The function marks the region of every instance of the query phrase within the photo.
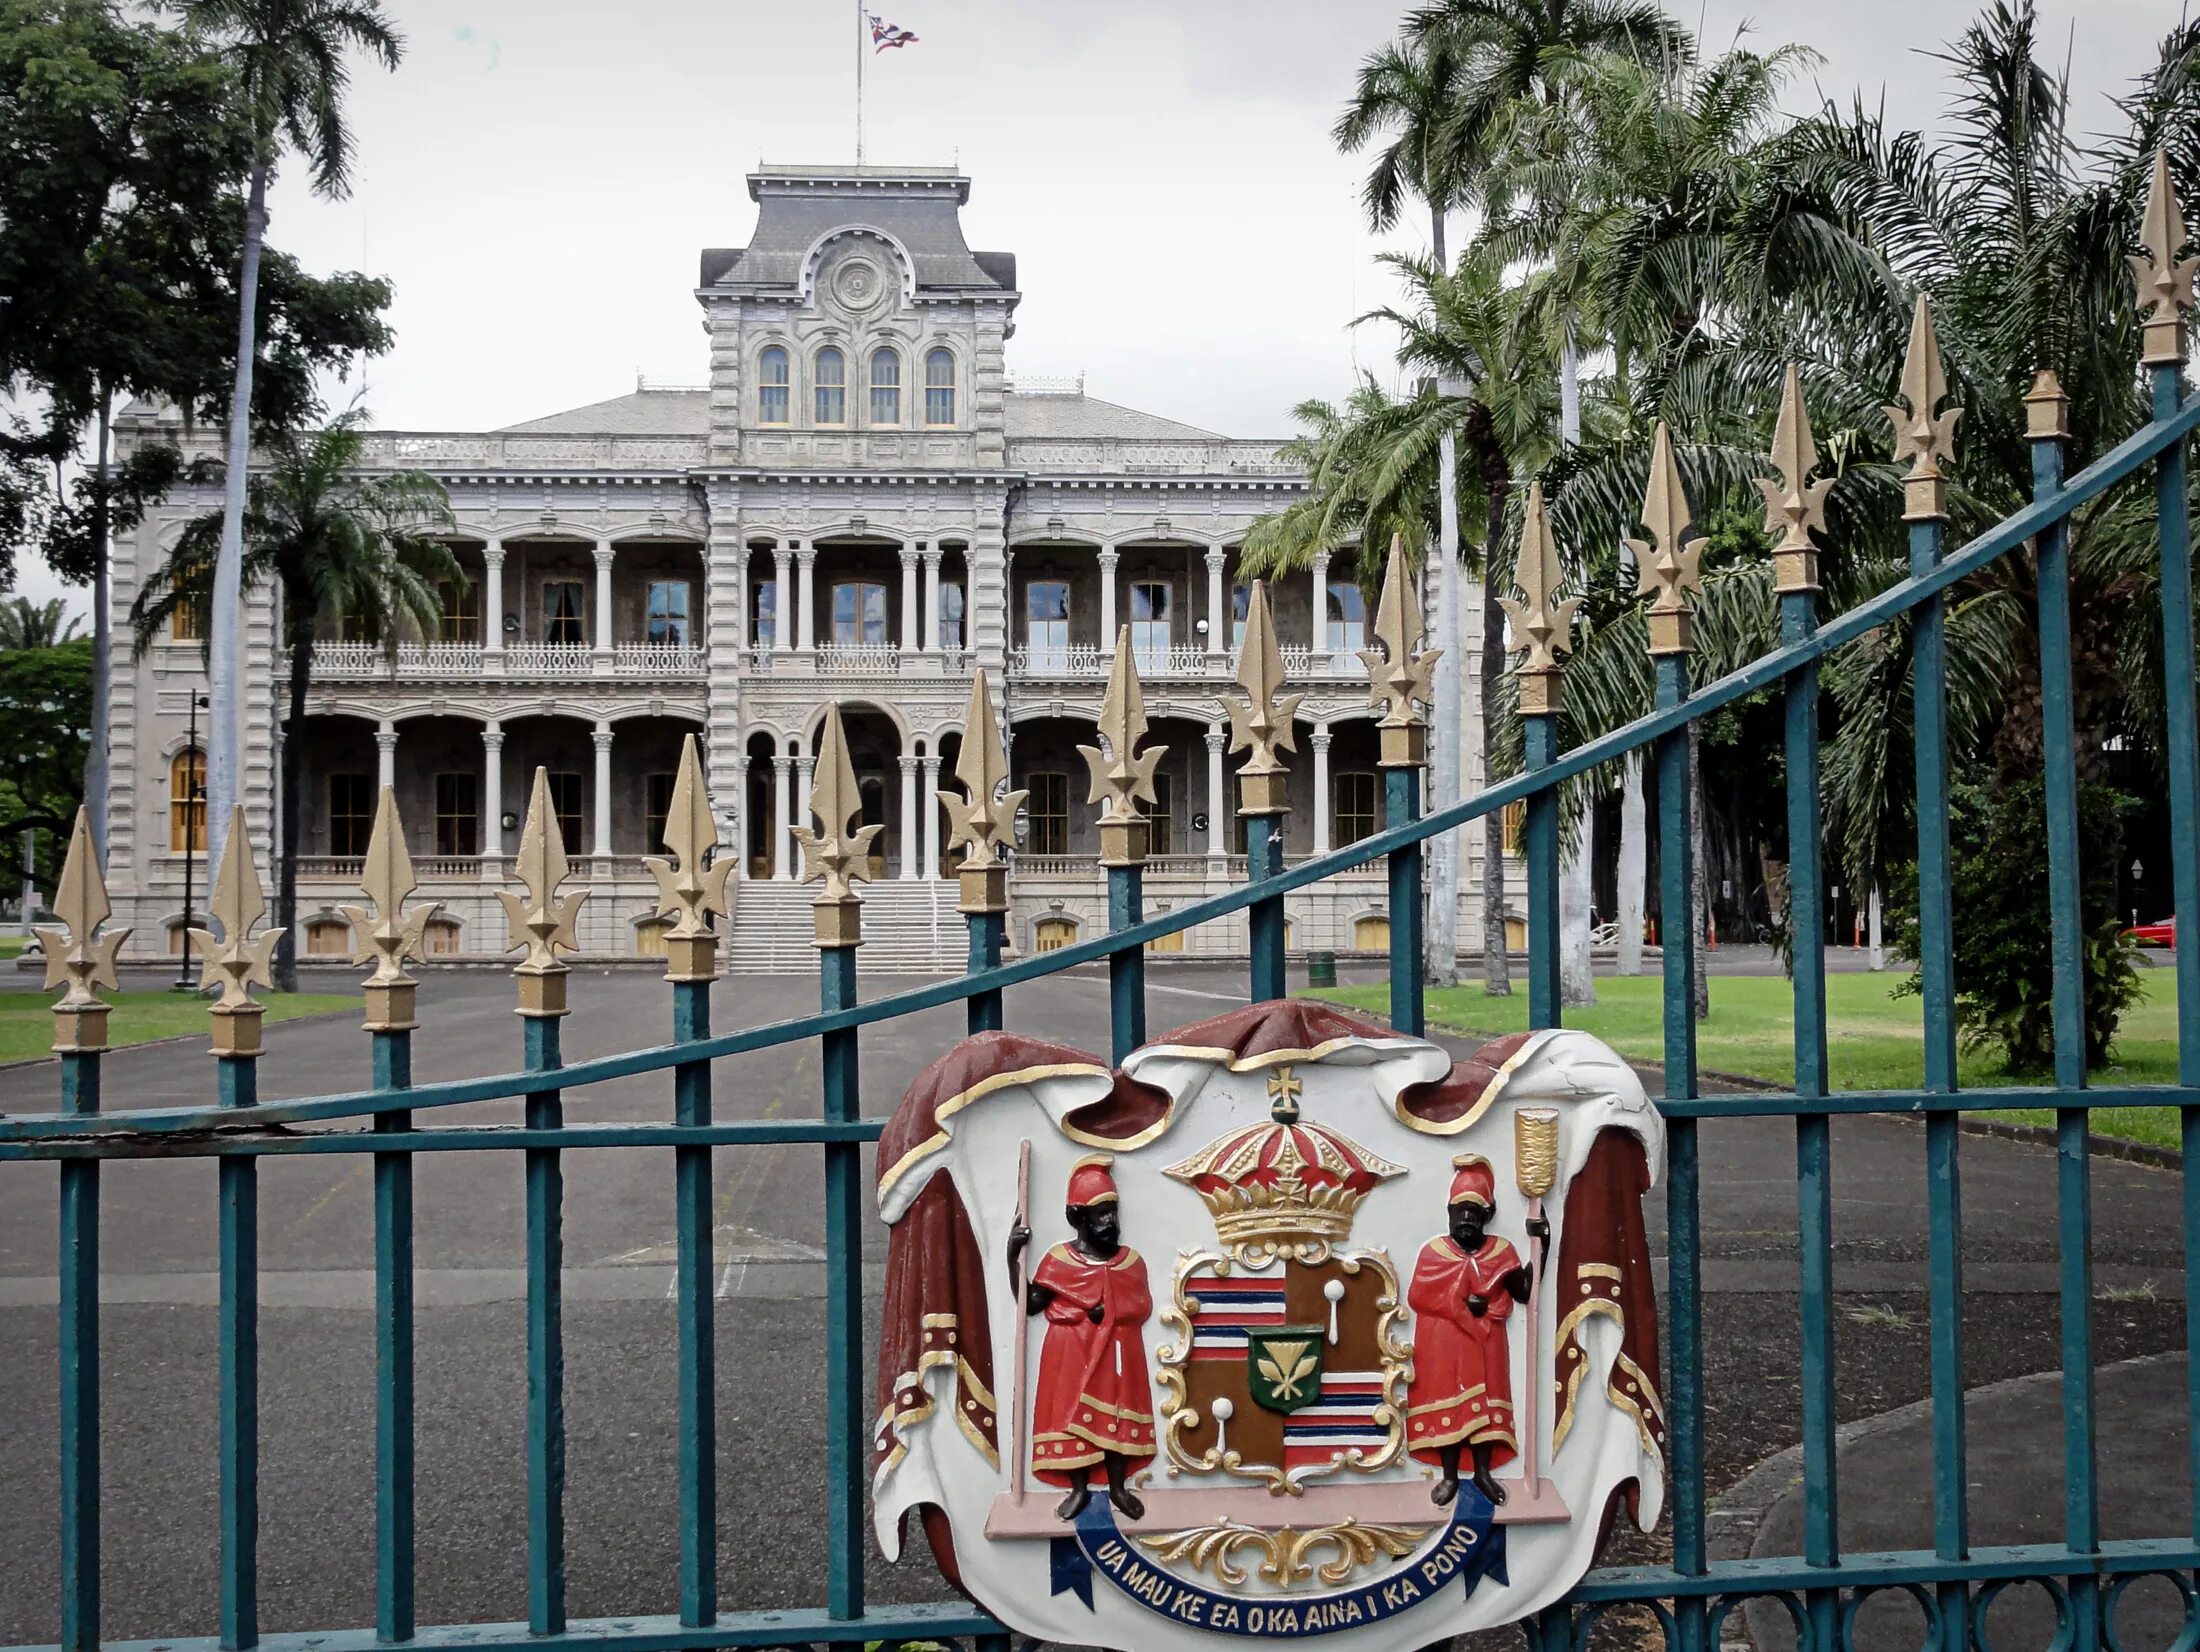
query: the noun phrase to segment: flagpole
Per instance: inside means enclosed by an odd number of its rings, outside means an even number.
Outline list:
[[[864,126],[865,52],[864,5],[866,0],[856,0],[855,9],[857,52],[856,164],[863,165],[865,156]]]

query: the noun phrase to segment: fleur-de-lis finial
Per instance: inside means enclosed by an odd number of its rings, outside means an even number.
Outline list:
[[[937,794],[950,818],[949,848],[966,850],[959,870],[963,912],[991,912],[1007,910],[1006,869],[999,851],[1013,846],[1013,820],[1027,793],[1002,789],[1008,777],[1008,765],[1000,728],[991,702],[989,681],[983,669],[974,672],[955,775],[967,790],[967,798],[943,787]]]
[[[1669,426],[1661,419],[1656,429],[1647,490],[1641,517],[1652,542],[1628,539],[1639,569],[1638,592],[1655,595],[1647,618],[1652,656],[1687,653],[1691,646],[1691,613],[1685,593],[1701,587],[1700,558],[1708,540],[1686,537],[1693,515],[1675,459]]]
[[[1818,457],[1801,387],[1799,368],[1791,362],[1785,372],[1781,404],[1774,433],[1772,459],[1780,479],[1755,478],[1766,505],[1765,532],[1777,536],[1773,549],[1776,590],[1782,594],[1817,591],[1816,549],[1810,533],[1825,527],[1825,500],[1833,484],[1832,478],[1808,479]]]
[[[353,963],[373,966],[364,988],[367,1031],[400,1031],[413,1027],[417,982],[403,970],[405,960],[423,956],[425,928],[440,903],[429,902],[406,912],[402,903],[417,887],[393,787],[383,786],[359,883],[371,906],[347,905],[341,908],[357,939]]]
[[[524,895],[501,889],[496,893],[505,910],[508,927],[507,949],[525,947],[525,955],[514,971],[519,983],[519,1015],[532,1017],[553,1017],[565,1015],[567,968],[559,959],[558,952],[578,949],[575,919],[588,894],[582,890],[561,898],[557,890],[569,873],[568,859],[550,794],[546,767],[536,768],[515,869],[525,891]]]
[[[127,928],[97,933],[112,911],[90,829],[88,809],[79,806],[52,909],[62,923],[37,929],[46,963],[44,988],[64,987],[63,996],[54,1004],[55,1053],[66,1054],[105,1049],[108,1006],[95,989],[120,990],[115,957],[130,932]]]
[[[1932,520],[1945,515],[1945,479],[1941,462],[1953,457],[1953,435],[1962,410],[1958,408],[1936,411],[1949,392],[1926,296],[1919,294],[1899,389],[1908,409],[1889,404],[1883,410],[1895,432],[1895,458],[1911,460],[1911,468],[1905,479],[1905,520]]]
[[[736,863],[728,857],[707,868],[703,863],[719,841],[695,735],[686,735],[663,832],[663,841],[678,862],[652,855],[643,862],[659,886],[658,915],[675,919],[666,936],[668,955],[667,980],[707,981],[715,978],[718,938],[709,921],[710,914],[727,917],[726,885]]]
[[[1224,697],[1223,704],[1233,729],[1230,750],[1250,752],[1239,773],[1239,811],[1246,816],[1285,813],[1288,771],[1277,752],[1295,750],[1293,720],[1303,695],[1278,695],[1286,680],[1265,581],[1256,580],[1252,586],[1236,681],[1244,693],[1242,698]]]
[[[1158,801],[1154,774],[1166,748],[1156,746],[1142,753],[1136,747],[1148,730],[1142,687],[1136,668],[1130,626],[1120,628],[1114,661],[1097,728],[1104,746],[1081,746],[1077,749],[1087,762],[1093,779],[1088,802],[1103,805],[1100,819],[1101,865],[1125,866],[1143,863],[1148,851],[1148,822],[1137,803]]]
[[[1520,711],[1524,714],[1554,714],[1560,709],[1561,671],[1556,655],[1572,651],[1571,628],[1580,598],[1558,598],[1563,572],[1549,524],[1540,482],[1531,482],[1524,514],[1521,544],[1514,571],[1521,598],[1499,598],[1516,637],[1525,646],[1525,656],[1516,674]]]
[[[248,843],[243,806],[233,806],[231,822],[210,905],[211,917],[222,926],[220,938],[206,928],[189,931],[207,975],[218,980],[221,994],[212,1007],[214,1054],[237,1057],[259,1055],[262,1008],[250,995],[250,986],[272,987],[271,959],[280,932],[270,929],[255,937],[251,932],[268,910],[262,883]]]
[[[2187,229],[2173,185],[2166,150],[2157,150],[2140,235],[2147,256],[2131,255],[2129,261],[2135,277],[2144,325],[2143,362],[2147,365],[2181,365],[2185,357],[2184,316],[2196,303],[2195,277],[2200,273],[2200,257],[2179,258],[2187,239]]]
[[[1415,703],[1432,699],[1431,678],[1438,651],[1416,651],[1422,632],[1407,576],[1402,536],[1394,533],[1378,605],[1374,645],[1359,655],[1370,677],[1370,706],[1384,708],[1380,720],[1380,767],[1415,767],[1425,762],[1425,728]]]
[[[837,704],[828,705],[819,736],[810,808],[823,830],[803,825],[792,829],[805,857],[801,881],[822,880],[823,887],[814,904],[815,939],[820,946],[853,946],[860,942],[860,903],[853,890],[853,881],[870,881],[869,857],[871,841],[884,829],[881,825],[857,826],[861,802]]]

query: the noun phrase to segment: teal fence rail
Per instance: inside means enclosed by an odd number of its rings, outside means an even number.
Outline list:
[[[241,859],[224,872],[209,971],[229,983],[215,1013],[219,1094],[211,1107],[131,1109],[103,1105],[100,984],[114,984],[98,874],[82,854],[56,903],[70,930],[52,934],[61,1051],[58,1111],[0,1117],[0,1159],[58,1163],[60,1645],[81,1652],[101,1643],[100,1167],[109,1160],[210,1156],[219,1161],[219,1635],[138,1643],[165,1652],[369,1652],[369,1648],[701,1647],[958,1639],[1005,1648],[1004,1629],[965,1605],[872,1607],[865,1599],[866,1360],[859,1263],[867,1206],[859,1152],[881,1129],[859,1106],[857,1030],[960,1001],[974,1030],[1002,1025],[1002,989],[1089,964],[1109,967],[1115,1057],[1146,1038],[1143,963],[1147,942],[1247,909],[1252,998],[1283,991],[1283,898],[1291,891],[1380,859],[1389,868],[1393,1023],[1422,1028],[1421,855],[1427,840],[1520,801],[1528,806],[1532,1022],[1556,1025],[1557,787],[1597,766],[1643,751],[1659,775],[1663,910],[1689,909],[1689,723],[1759,690],[1783,691],[1794,933],[1820,933],[1817,671],[1831,649],[1905,616],[1913,654],[1925,1079],[1915,1091],[1830,1092],[1822,960],[1797,948],[1794,1089],[1700,1097],[1689,992],[1696,937],[1666,922],[1663,1112],[1669,1141],[1671,1564],[1599,1570],[1525,1629],[1538,1652],[1578,1647],[1614,1607],[1647,1606],[1676,1652],[1708,1652],[1740,1602],[1777,1600],[1815,1652],[1846,1645],[1859,1605],[1881,1590],[1907,1594],[1940,1652],[1985,1648],[1984,1607],[2015,1580],[2040,1583],[2055,1599],[2059,1647],[2113,1645],[2116,1601],[2138,1577],[2166,1577],[2184,1601],[2182,1652],[2200,1643],[2200,1428],[2192,1431],[2194,1506],[2187,1529],[2114,1542],[2100,1535],[2092,1395],[2089,1109],[2133,1104],[2181,1109],[2186,1255],[2200,1257],[2200,945],[2177,952],[2178,1084],[2088,1088],[2083,1055],[2075,765],[2070,693],[2068,521],[2083,504],[2151,476],[2156,493],[2175,905],[2181,922],[2200,914],[2200,807],[2186,455],[2200,406],[2181,386],[2190,275],[2147,327],[2152,420],[2077,475],[2064,476],[2061,403],[2044,382],[2032,401],[2035,499],[1960,550],[1944,547],[1936,372],[1907,376],[1911,577],[1865,605],[1821,619],[1810,561],[1815,504],[1793,387],[1782,437],[1781,646],[1742,671],[1694,685],[1687,656],[1688,508],[1671,473],[1649,501],[1657,703],[1651,714],[1573,751],[1556,750],[1553,626],[1555,586],[1523,555],[1525,773],[1421,817],[1415,662],[1402,599],[1381,631],[1388,821],[1377,836],[1286,870],[1269,820],[1249,808],[1251,882],[1156,918],[1141,913],[1134,780],[1115,790],[1107,934],[1005,964],[997,818],[965,820],[971,973],[864,1003],[857,994],[858,909],[845,879],[864,848],[823,759],[810,869],[822,876],[819,1013],[723,1034],[709,1029],[713,942],[702,919],[723,896],[724,871],[705,872],[711,829],[695,769],[668,828],[673,996],[670,1043],[565,1066],[560,1057],[563,856],[539,806],[522,857],[528,900],[512,898],[525,1034],[521,1072],[415,1086],[402,867],[370,855],[373,1089],[264,1103],[256,1098],[255,881]],[[372,1161],[375,1221],[375,1623],[263,1636],[258,1627],[257,1166],[265,1156],[353,1154]],[[439,1626],[416,1622],[412,1174],[419,1154],[519,1153],[526,1167],[528,1585],[524,1620]],[[677,1194],[678,1613],[574,1620],[566,1605],[561,1154],[582,1148],[667,1151]],[[710,1157],[718,1151],[800,1143],[825,1157],[828,1598],[808,1611],[728,1611],[718,1603]],[[2053,886],[2055,1083],[1964,1094],[1957,1089],[1943,646],[1947,595],[1989,563],[2029,545],[2037,560],[2046,715],[2046,840]],[[1800,1554],[1714,1562],[1706,1542],[1698,1126],[1736,1116],[1792,1118],[1796,1144],[1805,1516]],[[2064,1412],[2062,1541],[2015,1548],[1973,1548],[1966,1504],[1960,1112],[2045,1107],[2056,1115]],[[1929,1196],[1934,1519],[1930,1549],[1866,1555],[1843,1550],[1834,1447],[1831,1118],[1862,1113],[1923,1115]],[[714,1120],[712,1062],[815,1040],[822,1050],[822,1110],[813,1119]],[[667,1122],[567,1125],[561,1097],[605,1081],[661,1072],[672,1079]],[[439,1109],[513,1097],[525,1101],[523,1127],[438,1126]],[[2188,1353],[2200,1339],[2200,1268],[2186,1267]]]

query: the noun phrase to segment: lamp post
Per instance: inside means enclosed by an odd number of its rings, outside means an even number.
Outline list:
[[[2132,887],[2132,926],[2137,927],[2139,923],[2139,908],[2137,904],[2138,887],[2144,875],[2143,863],[2135,857],[2129,868]]]
[[[184,887],[182,924],[184,941],[179,962],[179,975],[171,990],[179,992],[195,992],[198,988],[189,933],[193,922],[194,871],[197,842],[203,826],[205,802],[202,761],[197,743],[197,714],[209,703],[206,695],[194,691],[190,697],[187,750],[191,754],[187,761],[186,809],[184,816]]]

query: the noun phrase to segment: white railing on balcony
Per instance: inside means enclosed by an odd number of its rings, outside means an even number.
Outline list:
[[[593,669],[593,652],[588,646],[580,644],[522,642],[507,645],[504,651],[505,670],[507,674],[553,677],[573,677],[590,675]]]
[[[898,647],[881,644],[854,645],[827,644],[816,650],[817,671],[820,675],[843,676],[898,674],[900,667],[900,651]]]
[[[690,676],[700,674],[704,668],[704,657],[701,648],[681,644],[659,643],[619,643],[614,648],[615,671],[621,676]]]
[[[395,677],[414,678],[470,678],[482,675],[483,650],[479,644],[448,642],[399,644],[393,653],[379,644],[350,641],[317,642],[314,649],[314,675],[318,680]]]
[[[1080,644],[1011,647],[1008,656],[1011,671],[1018,675],[1054,679],[1103,679],[1112,667],[1114,648]],[[1167,648],[1138,648],[1133,652],[1142,680],[1197,678],[1227,679],[1235,676],[1237,654],[1211,655],[1198,645],[1174,645]],[[1281,649],[1286,677],[1295,680],[1334,679],[1360,680],[1365,668],[1353,651],[1316,650],[1303,644]]]
[[[423,878],[462,879],[477,879],[481,876],[481,856],[417,856],[413,862],[414,871]],[[355,857],[299,856],[298,871],[301,878],[324,878],[353,883],[364,874],[364,859]]]

